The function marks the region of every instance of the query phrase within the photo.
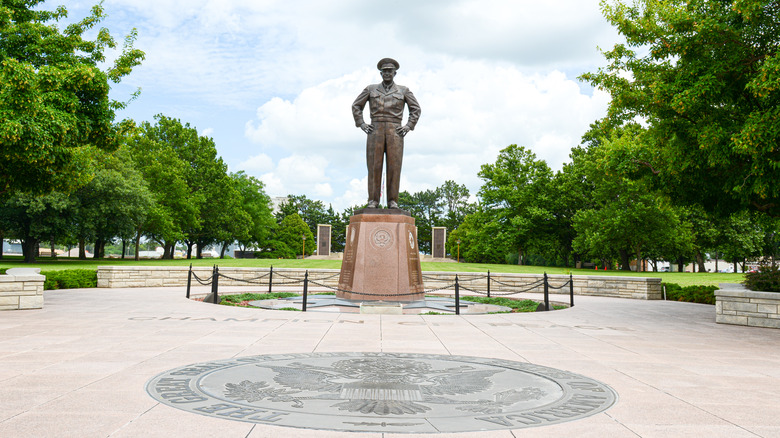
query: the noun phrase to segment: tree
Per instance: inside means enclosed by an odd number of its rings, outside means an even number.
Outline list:
[[[304,195],[288,195],[287,200],[279,205],[279,209],[276,215],[277,222],[281,224],[284,218],[293,214],[298,214],[301,219],[306,223],[312,233],[316,233],[317,225],[327,223],[329,217],[322,201],[309,199]]]
[[[55,191],[45,195],[36,195],[18,192],[7,198],[0,208],[0,227],[8,232],[9,236],[21,240],[25,263],[35,263],[39,242],[52,240],[67,233],[72,222],[73,202],[65,193]]]
[[[104,52],[117,46],[107,29],[100,29],[94,41],[83,39],[84,33],[98,25],[105,15],[101,4],[93,7],[91,15],[59,31],[55,23],[67,16],[67,10],[60,5],[54,12],[37,9],[43,0],[4,1],[0,7],[0,195],[15,191],[43,194],[55,189],[67,192],[88,182],[89,145],[109,151],[115,149],[121,141],[121,126],[114,124],[115,110],[125,105],[109,99],[110,81],[117,83],[144,59],[144,53],[134,48],[135,29],[126,37],[123,52],[106,72],[97,66],[106,61]]]
[[[418,247],[421,252],[431,254],[432,227],[437,225],[441,213],[438,192],[433,190],[426,190],[410,194],[406,191],[399,193],[398,204],[401,209],[409,211],[414,218],[418,231]]]
[[[94,258],[102,258],[104,245],[118,237],[124,242],[133,238],[137,230],[145,221],[153,200],[152,195],[140,172],[134,167],[128,147],[122,147],[112,154],[93,149],[92,166],[94,175],[89,183],[75,191],[71,196],[76,209],[74,225],[76,237],[79,242],[80,258],[83,254],[84,244],[87,239],[95,240]]]
[[[276,225],[272,212],[271,201],[264,191],[264,186],[262,182],[254,177],[247,175],[242,171],[231,174],[231,178],[234,180],[241,199],[242,208],[248,215],[250,219],[247,235],[237,236],[238,243],[244,251],[247,247],[254,246],[262,247],[271,237]]]
[[[474,211],[474,206],[469,204],[468,201],[470,194],[468,189],[464,184],[459,185],[454,181],[448,180],[438,188],[437,187],[436,192],[439,199],[438,205],[443,214],[436,226],[445,226],[451,232],[458,228],[463,221],[466,215]]]
[[[187,172],[186,163],[180,159],[175,150],[159,139],[157,132],[163,128],[144,122],[127,140],[131,155],[135,166],[142,174],[153,196],[153,203],[148,213],[146,220],[136,231],[136,250],[141,237],[144,235],[164,245],[164,258],[172,259],[175,242],[185,239],[184,230],[195,228],[198,221],[199,206],[202,202],[200,196],[191,192],[186,178]]]
[[[574,249],[605,259],[616,252],[620,255],[622,270],[629,270],[630,254],[636,257],[638,271],[642,271],[643,251],[658,249],[660,243],[671,239],[680,223],[677,212],[669,200],[652,190],[649,178],[640,176],[642,169],[637,163],[637,153],[644,150],[639,143],[642,137],[632,130],[622,132],[617,132],[609,139],[604,139],[604,144],[592,148],[584,167],[585,175],[592,185],[592,205],[578,211],[573,218],[573,225],[577,235],[573,242]]]
[[[780,186],[776,182],[780,161],[778,150],[780,138],[780,5],[777,1],[757,0],[712,1],[708,0],[636,0],[630,4],[620,1],[601,3],[604,15],[626,39],[626,44],[618,44],[604,54],[610,65],[596,72],[582,75],[590,83],[611,93],[612,99],[604,125],[618,126],[640,117],[648,124],[646,145],[650,159],[643,163],[657,174],[657,184],[685,204],[701,203],[708,211],[733,212],[747,207],[780,217]]]
[[[314,235],[304,221],[296,212],[283,219],[278,229],[276,240],[284,244],[286,248],[291,249],[293,254],[301,254],[305,248],[305,255],[312,255],[316,247],[314,240]],[[303,239],[305,236],[305,242]]]
[[[479,176],[485,181],[479,192],[483,204],[484,212],[500,225],[501,234],[507,238],[518,254],[518,264],[523,264],[523,257],[542,236],[538,233],[552,217],[549,209],[550,201],[548,188],[553,175],[551,170],[543,160],[537,160],[534,153],[522,146],[511,145],[501,151],[495,163],[482,165]]]
[[[732,215],[722,224],[721,233],[721,240],[718,246],[719,251],[723,254],[724,259],[734,264],[734,272],[738,272],[737,265],[741,262],[743,273],[745,269],[745,262],[747,258],[760,255],[764,236],[764,231],[760,226],[754,215],[747,211],[743,211]]]

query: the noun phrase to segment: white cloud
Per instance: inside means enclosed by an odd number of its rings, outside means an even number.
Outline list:
[[[274,167],[274,164],[272,158],[265,154],[258,154],[260,155],[253,156],[242,162],[238,166],[239,169],[252,173],[264,173],[272,171]]]
[[[374,66],[379,57],[392,56],[402,63],[397,82],[410,87],[420,101],[423,115],[417,128],[407,138],[401,189],[413,192],[439,186],[448,178],[464,184],[475,194],[481,183],[477,175],[480,165],[494,161],[499,150],[513,143],[527,146],[554,169],[559,168],[590,123],[603,116],[609,97],[598,91],[584,93],[573,75],[594,70],[604,62],[596,47],[608,48],[620,38],[599,12],[599,0],[550,0],[542,2],[494,0],[399,0],[390,5],[362,0],[331,0],[324,2],[296,0],[106,0],[105,8],[110,18],[104,23],[118,39],[137,26],[136,47],[146,52],[146,60],[118,87],[120,100],[136,87],[143,87],[143,95],[129,106],[135,118],[161,113],[210,128],[220,152],[233,166],[263,178],[269,195],[306,194],[342,208],[365,202],[365,135],[354,126],[349,106],[365,85],[380,81]],[[84,16],[93,2],[74,0],[68,5],[74,20]]]
[[[437,68],[397,76],[397,82],[410,88],[420,101],[422,115],[417,128],[406,137],[401,189],[411,192],[436,188],[449,179],[466,185],[474,194],[481,184],[477,174],[482,164],[494,162],[499,150],[511,144],[527,146],[556,170],[567,160],[570,149],[580,143],[580,138],[591,122],[602,116],[609,98],[597,90],[590,96],[583,94],[577,82],[558,71],[529,75],[516,68],[499,63],[452,60]],[[316,168],[319,176],[329,175],[337,185],[334,189],[339,203],[365,198],[364,193],[357,199],[352,183],[366,174],[364,153],[365,135],[354,126],[350,110],[351,102],[368,82],[377,82],[376,71],[361,70],[305,89],[293,100],[271,99],[257,110],[257,119],[247,123],[246,136],[268,153],[291,154],[299,158],[326,155],[329,166]],[[291,182],[300,178],[299,172],[286,172]],[[275,175],[286,186],[288,181],[277,171]]]

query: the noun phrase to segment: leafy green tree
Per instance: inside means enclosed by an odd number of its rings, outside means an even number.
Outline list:
[[[550,209],[549,186],[553,176],[552,172],[544,160],[537,160],[534,153],[522,146],[511,145],[501,151],[495,163],[482,165],[479,176],[485,181],[479,192],[483,205],[483,212],[490,217],[489,221],[497,224],[502,236],[509,241],[518,254],[518,263],[523,264],[524,255],[537,245],[542,237],[540,233],[553,218]]]
[[[398,204],[401,209],[409,211],[415,220],[415,224],[418,230],[418,245],[421,252],[431,254],[432,227],[438,225],[441,212],[438,192],[434,190],[424,190],[413,194],[403,191],[399,193]]]
[[[156,132],[164,128],[145,122],[128,139],[128,145],[135,167],[141,172],[153,196],[153,202],[146,219],[136,230],[136,249],[141,238],[144,235],[164,245],[164,258],[172,259],[176,242],[185,239],[185,230],[193,229],[198,226],[200,212],[198,208],[203,201],[202,194],[192,193],[187,180],[187,165],[178,155],[175,150],[167,145]]]
[[[509,263],[508,256],[513,252],[514,244],[506,229],[499,222],[494,220],[494,216],[488,213],[480,206],[472,213],[466,216],[462,224],[448,236],[447,244],[450,249],[457,251],[458,245],[457,241],[460,240],[460,255],[466,262],[477,263]]]
[[[652,190],[649,178],[639,176],[636,172],[638,165],[636,152],[643,150],[637,143],[641,142],[641,136],[630,133],[614,135],[603,144],[590,150],[590,156],[583,168],[593,187],[591,205],[576,212],[573,218],[573,225],[577,235],[572,243],[576,250],[605,259],[616,252],[620,255],[622,270],[629,270],[630,254],[636,257],[638,271],[642,270],[643,251],[657,249],[661,242],[671,239],[680,220],[675,209],[668,200]]]
[[[780,186],[776,182],[780,161],[777,146],[780,140],[780,7],[776,1],[758,0],[637,0],[630,3],[625,1],[601,1],[604,15],[626,39],[626,44],[618,44],[604,53],[609,65],[595,73],[583,74],[582,78],[611,94],[612,98],[604,126],[619,126],[638,117],[647,122],[647,158],[642,163],[657,174],[657,184],[684,204],[700,203],[709,211],[735,212],[745,206],[780,217]]]
[[[83,254],[84,244],[87,239],[94,239],[94,258],[103,257],[105,245],[117,237],[124,242],[133,238],[137,230],[146,220],[148,212],[152,205],[153,197],[142,175],[134,166],[127,147],[122,147],[112,154],[93,149],[92,166],[94,175],[89,183],[75,191],[71,196],[76,209],[74,224],[76,228],[75,232],[80,248],[80,258]]]
[[[237,236],[236,239],[243,250],[253,246],[262,247],[271,237],[276,226],[276,222],[272,213],[271,201],[269,197],[265,192],[263,183],[254,177],[247,175],[242,171],[231,174],[231,178],[235,181],[240,197],[243,211],[247,213],[250,219],[248,226],[248,232],[244,235]]]
[[[474,211],[474,206],[469,204],[468,200],[470,195],[468,188],[464,185],[451,180],[447,180],[444,184],[437,188],[436,192],[439,199],[439,206],[442,216],[436,226],[445,226],[451,232],[457,228],[463,221],[467,214]]]
[[[67,16],[67,10],[60,5],[54,12],[39,9],[42,0],[17,0],[0,3],[0,195],[15,191],[46,193],[56,188],[67,192],[88,182],[89,145],[112,151],[121,142],[120,126],[114,124],[115,110],[125,105],[109,98],[110,82],[117,83],[144,59],[144,53],[134,48],[135,29],[126,37],[123,52],[105,72],[98,66],[105,61],[105,50],[116,48],[116,43],[106,29],[100,29],[94,41],[84,39],[84,34],[106,18],[101,4],[93,7],[91,15],[60,30],[55,23]]]
[[[294,213],[283,218],[277,232],[276,239],[282,243],[296,255],[301,254],[305,248],[305,255],[312,255],[316,247],[314,236],[309,227],[297,213]],[[305,245],[303,238],[305,236]]]
[[[35,263],[39,242],[53,240],[68,233],[72,221],[73,203],[72,199],[64,193],[55,191],[45,195],[35,195],[27,193],[18,192],[7,198],[0,208],[0,227],[8,233],[9,237],[19,239],[22,245],[24,259],[26,263]]]
[[[317,224],[327,224],[330,217],[326,211],[322,201],[309,199],[304,195],[288,195],[287,200],[279,205],[279,209],[275,216],[280,225],[284,218],[293,214],[298,214],[307,225],[312,233],[316,233]]]
[[[746,259],[750,257],[755,257],[760,255],[764,236],[764,231],[761,227],[754,214],[747,211],[743,211],[731,215],[723,225],[721,229],[721,240],[718,247],[725,260],[734,264],[734,272],[738,272],[738,264],[742,264],[742,270],[744,273]]]

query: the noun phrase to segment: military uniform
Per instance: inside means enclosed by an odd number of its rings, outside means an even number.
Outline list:
[[[356,126],[360,127],[364,124],[363,111],[366,103],[369,103],[371,123],[375,129],[367,135],[367,147],[366,151],[368,174],[368,194],[369,202],[378,203],[381,193],[381,180],[385,154],[387,163],[387,204],[397,204],[403,155],[404,139],[396,129],[401,127],[404,108],[406,104],[409,109],[409,116],[406,126],[413,131],[421,112],[419,104],[410,90],[406,87],[398,85],[393,82],[387,89],[383,83],[370,85],[363,90],[351,106]]]

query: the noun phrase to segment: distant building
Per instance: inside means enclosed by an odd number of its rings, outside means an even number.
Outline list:
[[[288,201],[289,197],[271,197],[272,207],[272,212],[273,214],[277,213],[280,209],[280,205]]]

